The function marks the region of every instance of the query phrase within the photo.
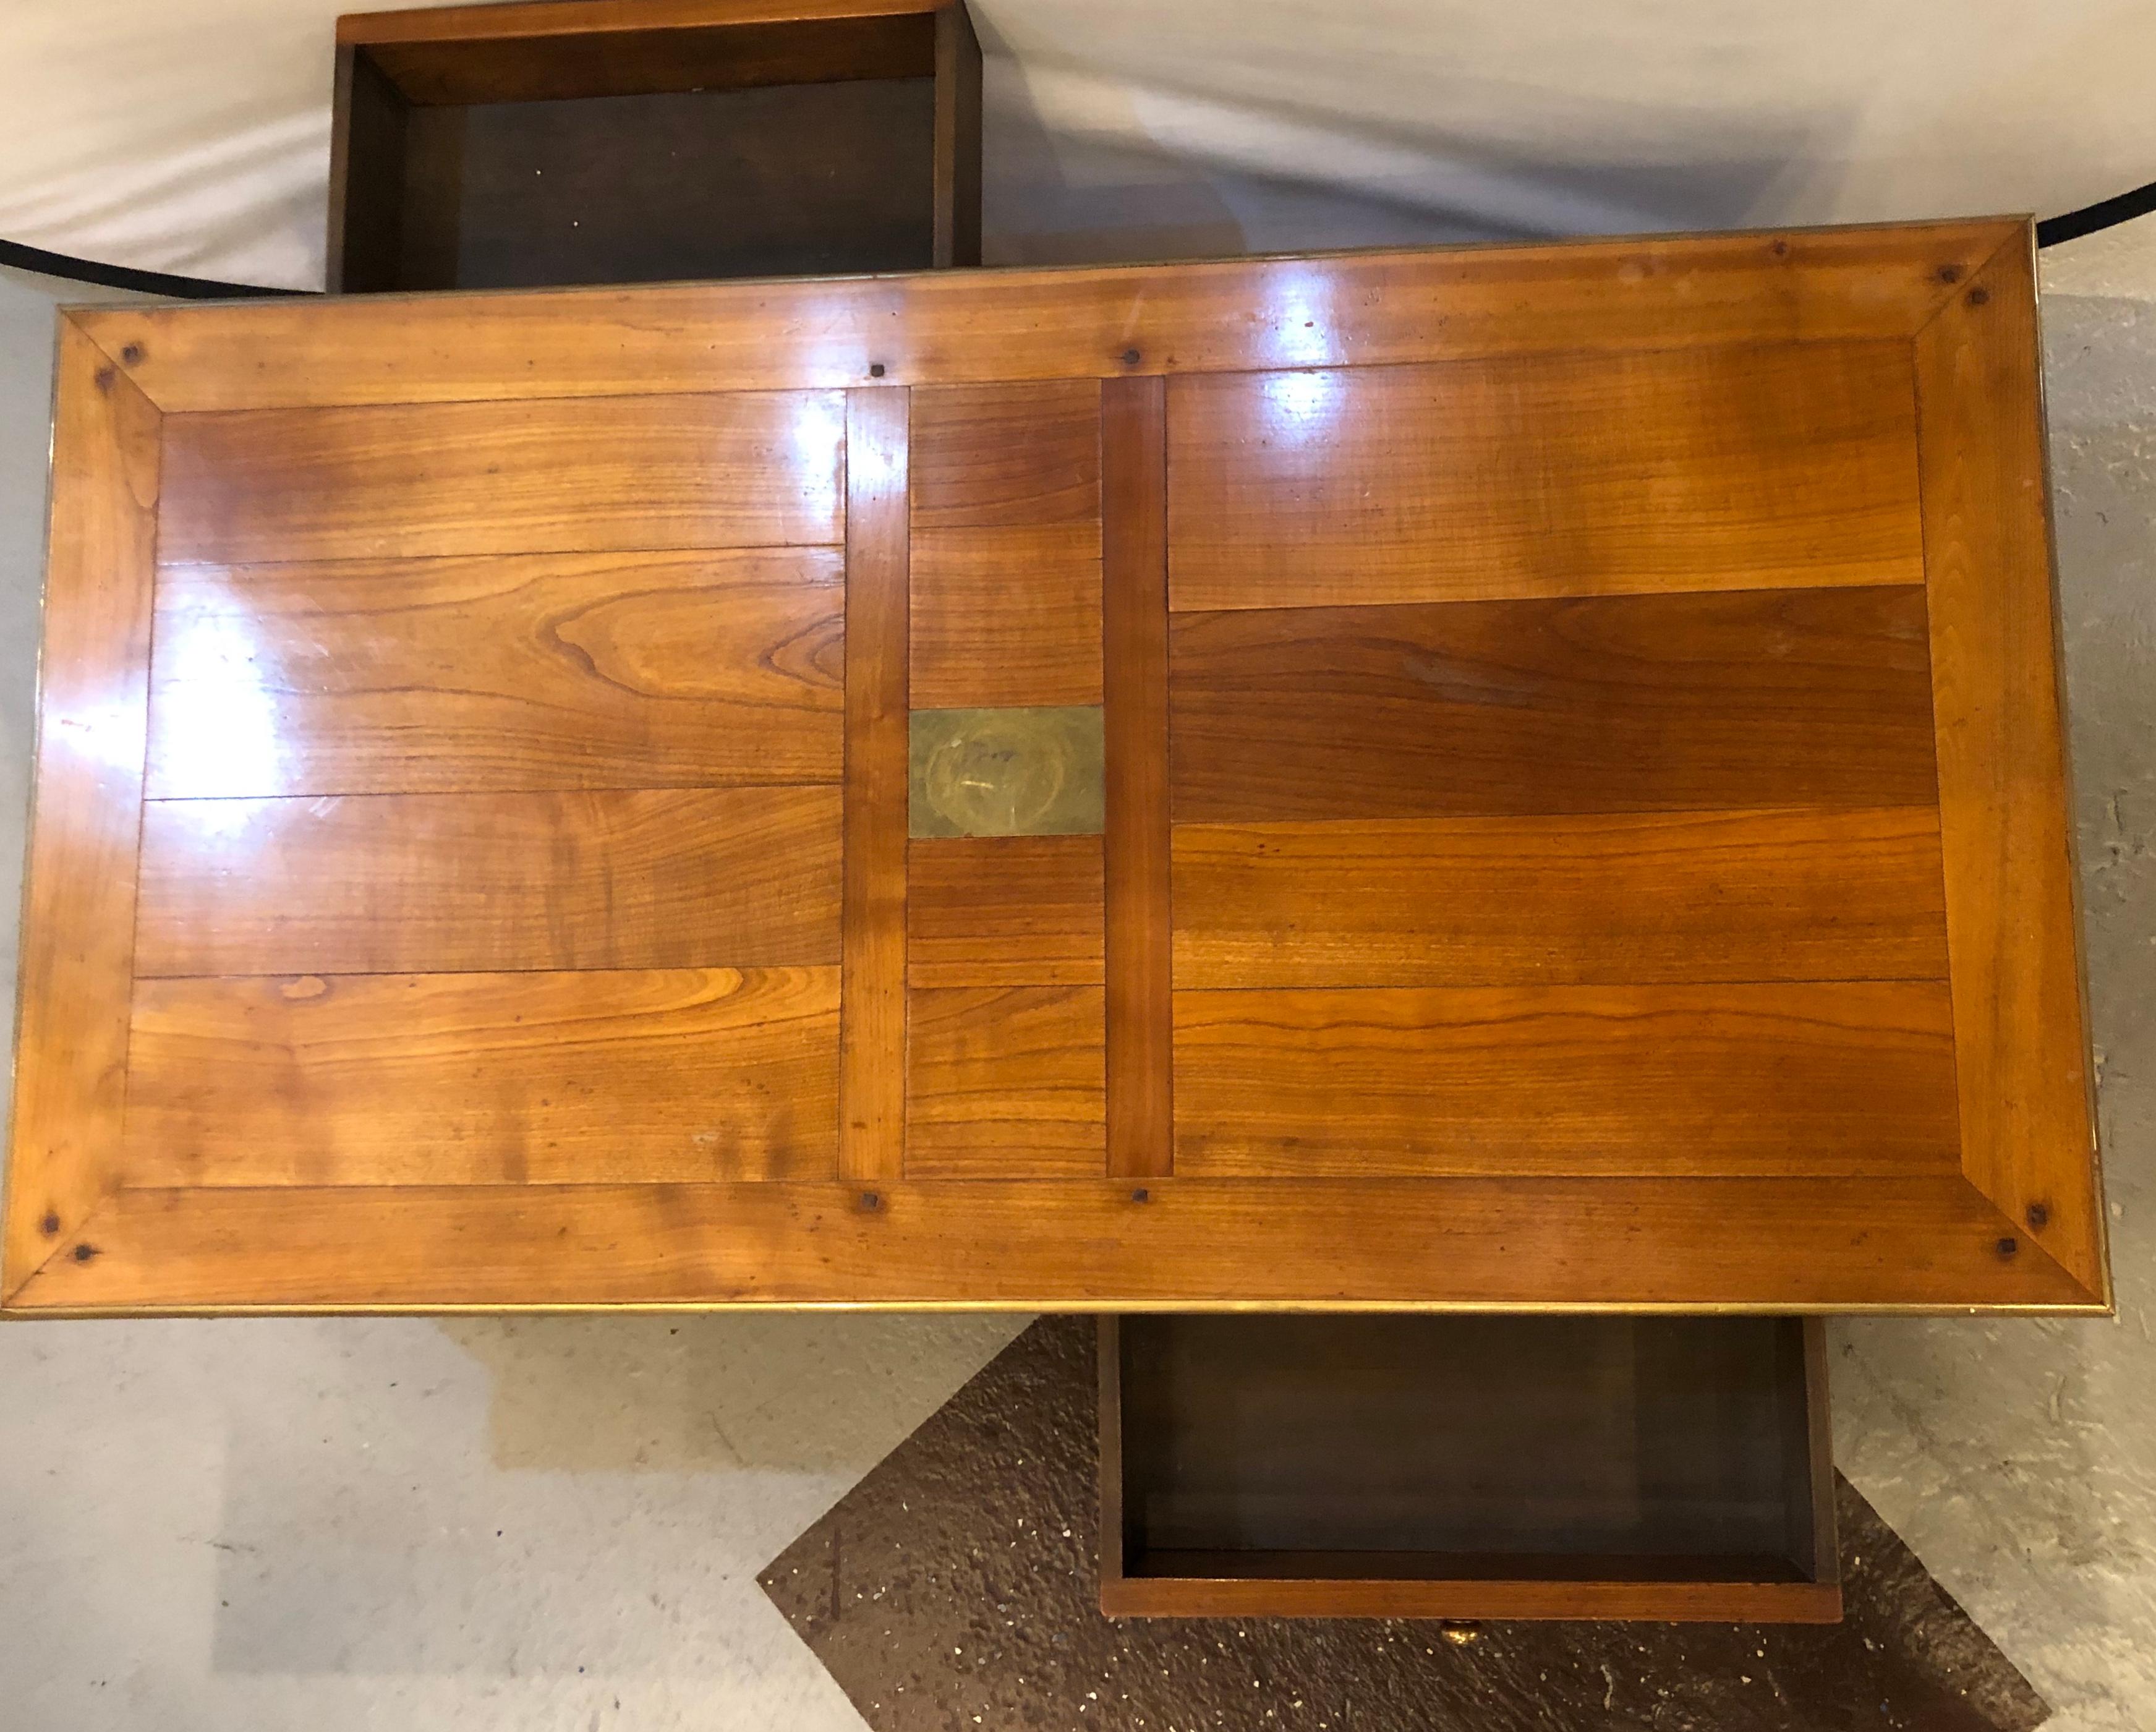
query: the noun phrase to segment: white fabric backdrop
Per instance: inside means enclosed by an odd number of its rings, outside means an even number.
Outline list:
[[[988,51],[988,248],[993,261],[1146,256],[1423,239],[1609,232],[2075,208],[2156,177],[2156,6],[2148,0],[972,0]],[[332,18],[362,0],[0,0],[0,238],[114,264],[301,288],[321,285]]]

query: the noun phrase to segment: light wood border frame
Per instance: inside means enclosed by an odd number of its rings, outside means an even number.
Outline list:
[[[2111,1298],[2090,1095],[2044,464],[2031,229],[2023,219],[1130,267],[76,311],[64,315],[36,808],[26,892],[18,1078],[0,1305],[38,1313],[849,1305],[974,1308],[1309,1308],[1758,1310],[2108,1310]],[[161,416],[258,408],[819,386],[857,388],[1432,361],[1508,352],[1886,337],[1908,339],[1914,354],[1965,1174],[1926,1180],[1128,1180],[791,1184],[156,1190],[117,1181]]]

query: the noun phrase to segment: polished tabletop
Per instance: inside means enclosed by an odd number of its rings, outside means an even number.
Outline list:
[[[2109,1303],[2078,971],[2029,229],[2010,221],[1127,267],[77,311],[62,321],[53,524],[3,1300],[21,1312],[729,1304],[2092,1309]]]

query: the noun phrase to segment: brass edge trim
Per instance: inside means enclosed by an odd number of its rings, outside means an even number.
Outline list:
[[[11,1323],[38,1319],[356,1316],[437,1317],[616,1313],[684,1314],[759,1312],[950,1314],[1106,1315],[1164,1313],[1252,1314],[1413,1314],[1608,1316],[2099,1317],[2111,1314],[2103,1306],[2078,1300],[1964,1305],[1948,1304],[1782,1302],[1726,1303],[1579,1302],[1513,1303],[1497,1302],[1233,1301],[1177,1299],[933,1301],[839,1301],[701,1300],[500,1303],[198,1303],[23,1306],[19,1290],[0,1310],[0,1318]]]

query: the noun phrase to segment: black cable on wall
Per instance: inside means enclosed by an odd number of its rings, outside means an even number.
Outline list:
[[[2053,218],[2040,220],[2036,226],[2036,243],[2040,249],[2082,237],[2156,210],[2156,181],[2114,197]]]
[[[313,292],[248,285],[114,265],[0,239],[0,265],[95,285],[186,299],[205,300],[288,296]]]

